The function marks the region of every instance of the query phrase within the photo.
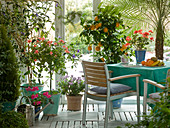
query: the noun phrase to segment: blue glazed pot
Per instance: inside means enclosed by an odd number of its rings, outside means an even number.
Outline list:
[[[135,55],[137,64],[138,63],[140,63],[145,60],[145,58],[146,50],[135,50]]]
[[[117,100],[113,100],[113,108],[120,108],[121,106],[121,105],[123,98]]]
[[[40,111],[41,106],[36,106],[35,109],[35,114]],[[38,120],[39,118],[39,113],[35,118],[35,120]]]

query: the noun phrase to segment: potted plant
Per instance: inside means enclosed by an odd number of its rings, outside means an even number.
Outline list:
[[[64,53],[68,51],[67,47],[65,46],[65,42],[59,38],[55,38],[57,39],[55,41],[51,41],[43,37],[39,37],[32,40],[28,40],[28,50],[26,51],[24,51],[25,59],[24,61],[29,63],[26,64],[29,65],[33,72],[34,71],[35,78],[36,76],[36,74],[40,74],[43,72],[41,71],[46,71],[48,75],[47,77],[50,78],[50,90],[45,91],[41,92],[41,94],[49,92],[53,101],[54,101],[54,104],[50,104],[44,111],[49,110],[47,109],[52,110],[52,108],[56,108],[55,109],[51,114],[52,115],[56,115],[58,111],[58,107],[57,107],[59,104],[60,95],[57,90],[52,90],[52,77],[54,72],[61,74],[64,74],[65,64],[65,58]],[[45,104],[41,105],[44,106],[45,106]],[[43,112],[46,114],[48,113]]]
[[[20,86],[20,79],[18,65],[16,57],[10,40],[7,35],[7,31],[4,25],[0,24],[0,101],[3,105],[4,106],[2,111],[8,111],[14,109],[16,102],[20,94],[20,90],[19,92]]]
[[[39,93],[35,93],[35,91],[38,91],[39,89],[37,86],[36,87],[30,88],[31,87],[26,88],[27,92],[34,92],[33,94],[29,96],[28,96],[30,100],[32,105],[35,106],[35,114],[39,111],[42,105],[44,106],[45,105],[49,102],[49,98],[51,98],[51,95],[47,92]],[[37,119],[39,118],[39,115],[38,115],[34,118]]]
[[[81,20],[81,24],[84,29],[83,30],[80,35],[84,40],[88,46],[88,50],[91,51],[93,46],[94,46],[95,50],[94,48],[95,53],[93,54],[95,61],[104,62],[109,64],[113,63],[117,63],[121,62],[121,56],[125,54],[125,52],[123,52],[119,49],[123,48],[121,47],[126,44],[125,39],[125,34],[126,30],[122,19],[121,20],[121,15],[116,9],[114,6],[115,5],[109,5],[105,6],[101,4],[100,4],[98,8],[98,14],[97,12],[94,16],[96,17],[93,19],[87,20],[86,17],[82,17]],[[126,48],[129,49],[129,48],[130,47]]]
[[[81,110],[82,96],[80,93],[81,92],[83,92],[85,88],[85,85],[84,80],[82,80],[79,76],[78,78],[74,77],[72,76],[74,75],[69,76],[67,75],[63,77],[62,77],[60,81],[57,81],[57,85],[55,85],[61,89],[61,94],[66,95],[67,97],[67,109],[70,110]]]
[[[135,30],[132,36],[132,37],[127,36],[126,39],[129,44],[130,42],[130,46],[131,44],[135,49],[136,62],[139,63],[140,63],[145,60],[146,46],[147,45],[151,42],[155,40],[154,39],[151,35],[153,32],[154,31],[150,30],[147,32],[142,32],[142,29],[138,30]]]

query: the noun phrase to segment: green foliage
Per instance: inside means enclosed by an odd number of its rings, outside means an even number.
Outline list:
[[[170,93],[168,96],[168,92],[170,92],[170,87],[168,88],[167,88],[163,91],[164,92],[160,94],[161,97],[159,102],[156,102],[155,106],[154,107],[151,111],[149,115],[144,115],[141,117],[145,118],[137,124],[129,124],[131,123],[126,124],[127,128],[140,128],[138,127],[147,128],[169,128],[170,126],[170,119],[169,121],[170,113],[170,102],[169,104],[170,98]]]
[[[16,111],[7,111],[9,112],[1,113],[0,114],[0,127],[3,128],[29,128],[28,123],[26,119],[23,115],[23,114],[15,112]]]
[[[51,6],[52,8],[53,1],[35,1],[15,0],[14,0],[6,2],[2,1],[0,3],[0,17],[1,19],[0,24],[4,25],[8,33],[8,36],[11,37],[11,41],[13,41],[14,48],[16,49],[16,54],[19,58],[18,61],[20,65],[20,67],[23,67],[28,66],[25,75],[28,75],[28,81],[31,82],[36,80],[32,80],[32,74],[39,78],[41,77],[41,74],[37,74],[35,70],[34,71],[35,67],[31,67],[30,64],[29,59],[24,57],[27,57],[22,53],[27,50],[28,42],[27,43],[28,38],[32,38],[31,39],[39,37],[47,37],[50,32],[50,31],[54,29],[54,23],[51,18],[47,14],[50,10]],[[56,10],[61,9],[61,7],[57,1],[56,4],[55,8]],[[51,26],[47,29],[46,28],[46,23],[50,23]],[[26,61],[23,61],[23,57]],[[32,68],[34,70],[29,70]]]
[[[64,73],[65,63],[65,56],[63,55],[65,50],[65,48],[63,48],[64,44],[64,41],[57,38],[56,37],[56,41],[49,41],[48,39],[42,38],[36,38],[32,40],[28,40],[28,44],[26,48],[26,51],[23,52],[22,62],[25,63],[28,68],[28,71],[24,74],[27,75],[34,75],[34,77],[32,76],[28,76],[30,84],[33,80],[34,82],[34,78],[39,78],[39,83],[40,81],[42,71],[46,71],[49,75],[49,76],[52,80],[52,76],[54,72],[60,73],[60,74]]]
[[[18,98],[20,94],[19,90],[20,86],[20,78],[18,73],[19,73],[16,57],[14,51],[14,50],[11,43],[9,38],[8,38],[6,29],[5,29],[4,25],[0,24],[0,101],[16,101]]]
[[[83,91],[84,91],[85,85],[84,80],[82,80],[79,76],[78,78],[74,77],[72,76],[74,75],[68,76],[67,75],[63,77],[63,79],[62,77],[60,81],[58,81],[56,86],[61,88],[61,94],[72,96],[76,96],[80,95],[79,93]]]
[[[119,10],[122,14],[122,16],[124,19],[125,23],[132,27],[133,30],[132,31],[135,29],[139,29],[139,27],[144,27],[148,29],[152,29],[156,32],[155,45],[155,49],[156,57],[159,59],[163,60],[163,49],[166,30],[168,30],[169,23],[170,8],[170,4],[169,0],[112,0],[114,5],[116,5]]]
[[[121,55],[125,54],[125,51],[121,52],[123,51],[120,50],[125,43],[125,27],[121,18],[121,14],[118,11],[114,6],[115,5],[111,5],[103,6],[102,8],[102,3],[101,3],[98,8],[98,13],[95,14],[95,18],[92,20],[87,20],[85,16],[84,18],[82,15],[81,21],[81,25],[82,25],[84,29],[81,33],[80,36],[84,37],[84,41],[86,42],[86,45],[90,45],[89,46],[93,44],[94,46],[98,47],[95,52],[94,56],[96,59],[96,61],[104,61],[107,63],[117,63],[121,61]]]

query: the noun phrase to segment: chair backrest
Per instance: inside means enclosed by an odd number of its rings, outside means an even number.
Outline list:
[[[108,82],[107,80],[109,76],[108,75],[108,71],[109,70],[105,69],[105,65],[107,64],[100,62],[96,62],[82,61],[83,71],[84,71],[85,79],[86,84],[94,85],[95,86],[107,87],[107,82]]]

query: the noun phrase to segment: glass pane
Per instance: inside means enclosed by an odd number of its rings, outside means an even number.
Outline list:
[[[74,26],[71,24],[70,23],[65,25],[65,33],[66,41],[68,44],[73,43],[75,43],[76,49],[74,50],[79,49],[83,54],[82,60],[83,59],[89,59],[89,56],[87,48],[83,42],[81,42],[80,37],[79,35],[82,30],[82,28],[80,24],[80,19],[76,14],[75,20],[73,22],[75,26]],[[70,13],[71,11],[75,11],[76,12],[81,11],[82,13],[86,13],[86,16],[87,14],[89,18],[92,18],[92,0],[67,0],[65,4],[65,13],[66,15]],[[66,70],[67,70],[69,75],[74,75],[76,77],[81,77],[81,75],[80,73],[82,70],[81,62],[79,60],[77,67],[78,68],[71,69],[70,64],[71,66],[71,62],[69,62],[66,64],[67,68]]]

